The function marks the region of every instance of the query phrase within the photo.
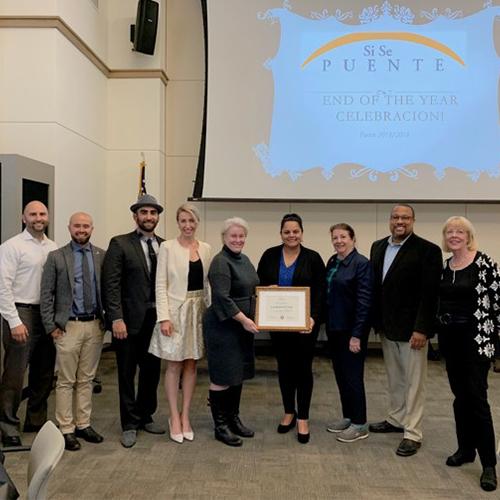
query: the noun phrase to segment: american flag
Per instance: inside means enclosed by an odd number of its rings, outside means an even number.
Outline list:
[[[139,163],[140,169],[139,185],[138,194],[138,198],[139,198],[144,195],[147,194],[146,187],[145,171],[146,165],[145,161],[144,160]]]

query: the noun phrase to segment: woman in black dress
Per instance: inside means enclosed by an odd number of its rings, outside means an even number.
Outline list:
[[[477,250],[473,226],[467,218],[455,216],[448,219],[443,227],[443,250],[453,254],[445,263],[440,287],[439,326],[439,348],[445,358],[450,387],[455,397],[453,404],[458,445],[458,450],[446,459],[447,466],[456,467],[475,460],[477,450],[483,469],[479,484],[485,491],[493,491],[497,488],[495,438],[490,408],[487,398],[487,377],[494,355],[500,329],[500,316],[498,296],[500,288],[500,274],[497,264],[487,255]]]
[[[297,425],[297,437],[299,442],[304,444],[309,441],[309,410],[313,386],[312,362],[321,319],[321,315],[325,286],[325,266],[319,253],[302,246],[303,228],[302,219],[296,214],[287,214],[282,218],[280,232],[283,244],[266,250],[259,261],[258,272],[261,285],[296,286],[310,287],[311,314],[309,330],[301,333],[293,332],[272,332],[271,337],[278,364],[278,375],[284,410],[284,414],[277,429],[278,433],[286,433]]]
[[[223,249],[213,258],[208,275],[212,293],[212,304],[208,309],[204,318],[204,335],[210,381],[209,398],[215,429],[215,439],[231,446],[241,446],[242,442],[241,437],[253,438],[254,432],[242,424],[239,415],[239,408],[243,381],[254,377],[254,334],[259,332],[252,318],[255,288],[258,284],[258,277],[254,267],[246,255],[242,254],[248,231],[248,225],[243,219],[235,217],[225,220],[222,231]]]

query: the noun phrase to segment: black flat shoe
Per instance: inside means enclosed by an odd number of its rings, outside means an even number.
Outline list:
[[[295,412],[290,423],[288,424],[282,424],[280,423],[277,428],[277,432],[281,434],[283,434],[287,433],[296,426],[297,415]]]
[[[452,455],[448,457],[446,461],[446,465],[452,467],[458,467],[466,463],[470,463],[474,462],[475,458],[475,452],[469,453],[463,451],[459,449]]]
[[[306,444],[309,442],[310,438],[310,433],[303,434],[298,432],[297,434],[297,438],[298,442],[302,444]]]
[[[497,489],[497,479],[496,474],[495,467],[484,467],[480,479],[480,484],[481,488],[485,491],[493,491]]]

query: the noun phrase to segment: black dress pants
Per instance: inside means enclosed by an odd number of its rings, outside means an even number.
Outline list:
[[[113,338],[113,344],[115,349],[117,362],[120,406],[120,415],[122,431],[136,429],[153,421],[152,416],[157,410],[157,391],[160,378],[161,360],[148,352],[152,334],[156,321],[156,309],[148,309],[140,331],[135,335],[128,335],[126,339],[119,339]],[[137,393],[135,389],[135,377],[139,368]]]
[[[364,383],[364,365],[366,354],[367,338],[361,339],[361,351],[358,353],[354,353],[349,350],[349,344],[351,337],[351,332],[345,331],[328,331],[327,336],[330,355],[341,401],[343,417],[350,419],[353,424],[359,425],[363,425],[367,423],[366,408],[366,399]]]
[[[455,419],[458,448],[468,454],[477,450],[483,467],[496,466],[495,438],[491,412],[487,397],[488,384],[487,379],[491,363],[488,359],[481,358],[477,352],[477,346],[473,340],[474,333],[462,325],[450,325],[439,334],[440,349],[445,358],[447,372],[451,390],[455,398],[453,405]]]
[[[47,400],[51,392],[54,374],[56,352],[52,337],[45,332],[38,307],[29,308],[20,306],[18,312],[21,320],[27,327],[29,334],[26,343],[19,343],[13,339],[7,322],[3,319],[3,326],[4,366],[0,388],[0,429],[5,436],[18,436],[20,420],[17,414],[22,398],[25,371],[29,364],[28,383],[28,396],[25,426],[39,428],[47,421]]]
[[[315,326],[311,334],[301,334],[293,332],[274,332],[270,334],[278,366],[278,375],[283,404],[285,413],[293,414],[297,404],[297,415],[299,419],[308,419],[313,387],[313,381],[312,364],[319,327]]]

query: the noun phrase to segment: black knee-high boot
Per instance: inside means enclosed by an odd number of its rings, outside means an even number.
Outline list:
[[[254,437],[254,431],[245,426],[241,421],[239,417],[239,411],[242,389],[242,384],[230,387],[228,391],[230,394],[230,410],[228,413],[228,424],[231,431],[235,434],[241,437],[248,438]]]
[[[214,433],[215,439],[220,441],[229,446],[242,446],[242,440],[232,432],[228,424],[228,418],[230,403],[230,389],[225,389],[227,390],[217,391],[209,390],[209,398],[211,411],[214,422]]]

